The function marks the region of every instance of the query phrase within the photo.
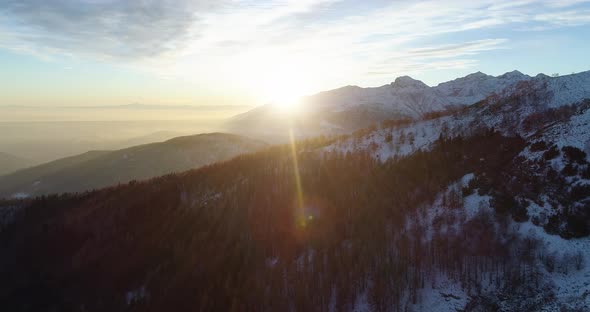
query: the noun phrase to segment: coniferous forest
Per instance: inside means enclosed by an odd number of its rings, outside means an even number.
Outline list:
[[[470,297],[465,309],[472,311],[499,310],[498,302],[508,303],[522,311],[535,311],[553,297],[535,262],[542,261],[547,268],[573,270],[584,264],[580,254],[561,259],[545,252],[538,239],[515,231],[513,225],[527,220],[525,203],[514,195],[541,193],[546,188],[558,189],[563,175],[557,172],[540,181],[525,181],[531,165],[517,156],[528,144],[520,137],[507,137],[491,129],[484,129],[469,138],[440,136],[431,149],[380,163],[366,152],[315,152],[338,138],[317,138],[271,148],[187,172],[83,193],[45,196],[25,201],[7,200],[2,203],[3,211],[14,220],[3,227],[0,244],[0,256],[0,300],[7,311],[351,311],[361,302],[374,311],[409,311],[422,301],[422,292],[442,278],[458,283]],[[569,210],[547,222],[547,230],[557,235],[578,237],[588,235],[588,216]],[[467,218],[462,208],[465,197],[478,192],[491,198],[489,207],[481,207],[475,216]],[[463,189],[455,184],[469,173],[474,177]],[[435,205],[445,213],[432,216],[430,212]],[[588,189],[573,191],[587,197]]]

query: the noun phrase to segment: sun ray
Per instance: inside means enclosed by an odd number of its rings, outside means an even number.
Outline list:
[[[303,198],[303,194],[300,175],[299,172],[299,168],[297,156],[296,144],[293,130],[292,127],[289,131],[289,135],[290,141],[291,151],[293,162],[293,166],[295,182],[297,199],[296,206],[296,213],[298,225],[304,227],[306,226],[306,222],[305,218],[300,217],[304,215]]]

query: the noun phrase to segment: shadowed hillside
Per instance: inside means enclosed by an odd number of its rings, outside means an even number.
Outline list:
[[[4,175],[29,166],[32,164],[32,161],[16,156],[6,153],[0,152],[0,176]]]
[[[75,196],[49,196],[30,201],[4,202],[4,209],[12,209],[12,220],[1,236],[1,252],[12,256],[1,260],[3,279],[0,283],[3,306],[17,310],[27,307],[33,311],[51,309],[63,310],[112,311],[272,311],[294,309],[300,311],[352,310],[361,303],[377,311],[403,311],[406,307],[420,305],[430,284],[451,283],[448,296],[460,304],[487,309],[498,305],[494,296],[503,295],[506,302],[529,309],[556,303],[534,299],[523,301],[520,296],[529,296],[531,289],[526,285],[546,285],[543,292],[549,299],[553,290],[535,262],[547,252],[537,239],[512,228],[523,220],[519,209],[503,204],[515,194],[504,187],[521,161],[517,156],[525,147],[525,141],[519,137],[511,138],[487,130],[470,138],[438,139],[431,150],[393,161],[381,162],[374,159],[366,151],[317,153],[313,151],[332,142],[319,139],[298,144],[295,155],[290,146],[278,147],[184,173]],[[466,210],[471,190],[462,191],[454,184],[473,173],[478,177],[489,177],[484,194],[491,194],[493,201],[474,215]],[[571,269],[575,271],[575,258],[571,258]]]
[[[131,181],[145,179],[170,173],[183,171],[216,162],[229,159],[239,154],[251,152],[264,147],[266,143],[235,135],[215,133],[174,138],[165,142],[142,145],[115,151],[95,151],[76,156],[66,158],[16,172],[0,178],[0,196],[33,196],[42,194],[83,191]]]

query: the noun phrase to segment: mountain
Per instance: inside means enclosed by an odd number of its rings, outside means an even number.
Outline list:
[[[223,111],[221,110],[234,111],[245,110],[251,107],[247,105],[161,105],[147,104],[133,103],[135,104],[130,104],[115,106],[106,106],[91,107],[94,108],[102,108],[125,109],[150,110],[191,110],[214,111]]]
[[[369,106],[373,109],[385,112],[393,112],[406,117],[419,117],[426,113],[443,110],[449,106],[458,105],[463,106],[472,104],[515,84],[520,81],[525,81],[532,78],[517,71],[496,77],[487,75],[479,72],[431,87],[420,81],[407,76],[399,77],[391,84],[375,88],[348,87],[320,93],[305,99],[312,105],[333,111],[346,111],[359,106]]]
[[[0,176],[10,173],[19,169],[21,169],[31,165],[33,163],[30,160],[9,154],[0,152]]]
[[[146,179],[175,172],[179,172],[220,161],[229,159],[239,154],[251,152],[266,146],[263,142],[235,135],[216,133],[173,138],[164,142],[141,145],[114,151],[94,151],[75,156],[62,159],[15,172],[0,178],[0,197],[16,196],[21,197],[35,196],[44,194],[68,192],[77,192],[124,183],[134,180]]]
[[[173,105],[171,104],[167,105],[132,103],[134,104],[116,105],[88,106],[51,106],[52,109],[61,109],[84,110],[94,110],[99,109],[108,110],[112,109],[131,110],[183,110],[188,111],[192,110],[207,111],[221,111],[219,110],[234,111],[245,110],[252,107],[248,105]],[[35,110],[42,109],[45,107],[35,106],[11,105],[1,105],[0,109],[26,109]]]
[[[520,82],[541,79],[537,77],[533,78],[517,71],[513,71],[496,77],[479,72],[431,87],[420,81],[407,76],[399,77],[390,84],[374,88],[363,88],[356,86],[349,86],[316,94],[303,99],[296,114],[287,114],[271,105],[262,106],[232,118],[227,125],[228,129],[235,131],[244,131],[250,135],[267,138],[285,133],[285,124],[295,129],[300,138],[323,134],[346,133],[383,120],[406,118],[419,118],[429,113],[440,111],[450,108],[470,105],[513,86]]]
[[[553,127],[555,123],[565,127],[570,117],[585,111],[590,99],[590,71],[558,77],[540,75],[532,79],[521,81],[472,105],[459,110],[451,110],[434,115],[436,118],[422,118],[422,120],[395,122],[395,120],[384,122],[380,128],[370,132],[363,131],[337,144],[344,152],[360,148],[368,149],[369,145],[376,146],[373,155],[383,160],[407,155],[421,149],[428,149],[440,134],[468,135],[482,128],[494,128],[508,135],[519,135],[525,137],[540,135],[551,128],[538,128],[542,126]],[[587,126],[583,120],[578,127],[570,126],[563,136],[576,138],[575,146],[590,153],[590,133],[584,133]],[[563,145],[559,137],[553,137],[554,144]],[[568,130],[578,134],[574,136],[568,134]],[[409,145],[408,137],[412,139],[413,144]],[[403,137],[402,144],[396,138]]]
[[[167,311],[458,311],[586,311],[590,303],[590,105],[588,72],[560,77],[539,76],[521,81],[470,105],[420,117],[388,120],[347,135],[315,138],[279,145],[190,171],[85,193],[29,199],[0,201],[0,253],[11,257],[0,257],[0,301],[6,310]],[[471,91],[463,88],[456,92],[470,98]],[[403,78],[406,87],[417,83]]]
[[[434,88],[443,94],[447,102],[451,105],[469,105],[480,101],[493,94],[501,91],[516,84],[521,81],[526,81],[532,78],[517,71],[512,71],[496,77],[477,72],[451,81],[440,84]]]
[[[538,76],[533,79],[522,81],[465,109],[452,111],[441,115],[416,121],[386,122],[379,127],[358,131],[353,135],[322,147],[323,152],[347,155],[362,152],[372,159],[386,165],[435,151],[440,147],[441,138],[451,137],[461,141],[476,137],[492,136],[496,133],[522,140],[523,144],[517,153],[506,158],[493,154],[492,147],[508,153],[512,149],[505,143],[482,146],[488,154],[481,156],[479,168],[450,185],[422,210],[423,215],[414,218],[427,233],[440,230],[448,220],[463,218],[466,226],[482,217],[491,208],[497,221],[483,223],[494,227],[497,235],[504,235],[514,229],[520,237],[541,248],[535,251],[529,266],[540,277],[539,288],[524,290],[513,287],[500,287],[480,282],[478,287],[485,289],[475,296],[451,281],[445,279],[437,285],[425,287],[422,296],[426,302],[442,302],[441,310],[489,311],[552,310],[560,309],[568,311],[586,310],[590,303],[584,293],[590,292],[587,281],[590,274],[588,266],[590,237],[590,71],[559,77]],[[447,211],[453,192],[462,194],[463,199],[457,201],[458,212]],[[553,298],[544,302],[534,302],[534,296],[546,291]],[[511,230],[501,229],[503,216],[511,216]],[[490,164],[499,160],[503,165],[489,172]],[[511,299],[507,291],[519,293],[520,299]],[[470,296],[471,301],[463,299]]]
[[[185,132],[175,131],[159,131],[136,137],[130,138],[117,143],[118,147],[112,149],[120,149],[134,146],[139,145],[149,144],[150,143],[166,141],[176,137],[185,136],[190,135]]]

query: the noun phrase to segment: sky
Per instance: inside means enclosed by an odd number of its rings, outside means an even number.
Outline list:
[[[128,0],[1,0],[0,8],[0,105],[62,106],[121,105],[136,103],[167,105],[248,105],[273,101],[287,101],[297,97],[347,85],[378,86],[389,83],[399,76],[408,75],[433,85],[478,71],[496,75],[516,69],[531,75],[590,71],[590,1],[573,0],[555,1],[503,0],[412,1],[356,0]]]

